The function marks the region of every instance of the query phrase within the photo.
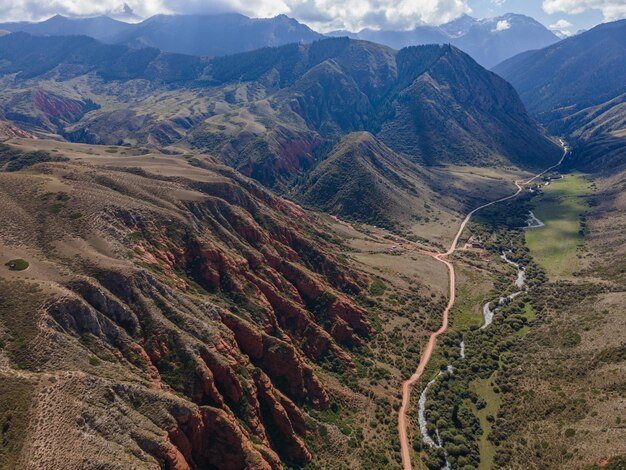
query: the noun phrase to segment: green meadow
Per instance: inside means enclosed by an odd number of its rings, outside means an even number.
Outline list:
[[[544,193],[537,202],[534,212],[537,217],[545,223],[545,227],[526,230],[526,242],[536,260],[546,271],[551,278],[571,276],[578,268],[577,248],[583,244],[584,238],[581,232],[581,217],[588,209],[588,205],[584,197],[591,193],[591,185],[582,174],[569,174],[562,179],[542,188]]]

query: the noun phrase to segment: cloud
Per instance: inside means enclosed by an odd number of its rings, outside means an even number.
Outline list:
[[[327,29],[338,28],[356,31],[366,27],[381,28],[410,29],[421,23],[433,24],[438,25],[455,19],[465,13],[471,12],[467,0],[301,0],[284,0],[288,7],[287,13],[296,17],[323,30]],[[310,16],[310,12],[325,12],[330,24],[323,24]]]
[[[124,12],[124,1],[116,0],[6,0],[0,0],[0,20],[7,21],[38,21],[57,14],[79,17],[102,15],[116,15]],[[128,6],[139,16],[147,16],[159,12],[160,0],[145,0],[143,1],[127,1]]]
[[[368,27],[385,28],[410,29],[421,23],[437,25],[453,20],[465,13],[470,13],[469,0],[253,0],[126,0],[126,4],[137,15],[144,18],[160,13],[175,14],[213,13],[234,11],[255,17],[269,17],[281,14],[287,14],[321,30],[340,29],[357,30]],[[0,0],[0,21],[28,20],[35,21],[44,19],[56,14],[71,16],[116,15],[124,12],[124,0]]]
[[[560,30],[569,28],[573,26],[570,22],[564,19],[561,19],[556,22],[550,25],[549,28],[552,29]]]
[[[614,21],[622,18],[626,18],[626,2],[623,0],[543,0],[543,8],[546,13],[551,14],[560,13],[579,14],[591,9],[596,9],[601,11],[605,21]]]
[[[564,19],[560,19],[549,26],[549,29],[553,31],[558,36],[562,38],[568,37],[573,34],[570,29],[574,25],[568,21]]]
[[[492,31],[496,32],[500,32],[505,31],[511,28],[511,23],[507,20],[500,20],[502,21],[498,21],[496,26],[494,30]]]

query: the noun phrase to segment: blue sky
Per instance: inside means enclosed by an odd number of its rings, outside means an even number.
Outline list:
[[[554,25],[554,29],[565,30],[572,33],[582,29],[587,29],[601,22],[626,18],[626,0],[0,0],[0,21],[14,21],[19,20],[38,21],[57,14],[69,16],[83,16],[108,15],[122,19],[127,18],[142,19],[159,13],[172,14],[213,13],[229,11],[239,12],[254,17],[267,17],[283,14],[293,17],[322,32],[339,29],[356,31],[366,27],[381,29],[410,29],[421,23],[437,25],[454,19],[465,13],[480,18],[497,16],[509,12],[522,13],[536,18],[547,26]]]

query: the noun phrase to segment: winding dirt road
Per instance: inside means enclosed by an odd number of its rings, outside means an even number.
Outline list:
[[[432,355],[438,337],[446,331],[448,326],[449,313],[455,303],[455,297],[456,283],[454,266],[447,258],[457,250],[458,242],[464,230],[474,214],[485,208],[517,197],[523,190],[525,185],[528,185],[548,172],[560,166],[569,152],[569,148],[561,141],[564,152],[558,163],[527,180],[518,180],[514,182],[517,188],[516,192],[510,195],[485,204],[469,212],[462,222],[448,251],[444,253],[420,251],[446,265],[449,275],[449,301],[443,313],[443,319],[441,327],[430,335],[428,343],[421,357],[417,368],[413,375],[402,384],[402,403],[399,411],[398,424],[402,461],[404,470],[412,470],[411,456],[407,433],[407,419],[406,415],[410,401],[411,388],[421,377]]]

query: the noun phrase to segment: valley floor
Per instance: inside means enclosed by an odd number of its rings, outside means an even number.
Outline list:
[[[421,387],[452,363],[453,369],[429,387],[427,404],[428,428],[431,435],[442,436],[442,449],[423,447],[413,412],[412,436],[417,468],[514,468],[623,468],[626,437],[625,365],[624,344],[626,294],[622,251],[625,243],[622,228],[626,214],[623,194],[616,188],[624,184],[626,171],[612,176],[569,174],[542,188],[541,195],[533,199],[523,198],[479,219],[470,231],[484,241],[487,254],[480,249],[460,252],[456,261],[466,280],[459,283],[457,304],[451,315],[451,324],[420,383]],[[509,290],[514,277],[497,256],[504,248],[524,266],[531,285],[528,292],[509,303],[497,313],[494,323],[482,334],[476,329],[482,322],[481,307],[484,301]],[[538,218],[545,222],[545,227],[518,231],[527,211],[533,207]],[[459,341],[463,341],[463,356],[459,355]],[[411,406],[418,409],[415,397]]]

